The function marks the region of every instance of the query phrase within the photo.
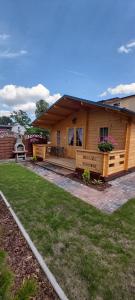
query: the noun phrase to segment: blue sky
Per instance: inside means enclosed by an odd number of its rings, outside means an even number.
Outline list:
[[[60,95],[67,94],[76,96],[96,101],[100,99],[126,95],[135,93],[135,1],[117,0],[45,0],[0,0],[0,108],[1,114],[20,108],[25,109],[29,112],[33,112],[35,105],[35,101],[43,97],[50,103],[58,99]]]

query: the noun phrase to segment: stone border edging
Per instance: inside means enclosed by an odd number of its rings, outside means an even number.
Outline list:
[[[57,295],[59,296],[60,300],[68,300],[68,299],[61,287],[59,285],[51,271],[49,269],[43,258],[39,252],[30,238],[30,237],[24,228],[19,219],[10,205],[6,198],[2,192],[1,190],[0,192],[0,196],[1,196],[3,200],[10,212],[14,220],[18,226],[23,236],[27,242],[32,252],[39,264],[41,268],[47,277],[54,289]]]

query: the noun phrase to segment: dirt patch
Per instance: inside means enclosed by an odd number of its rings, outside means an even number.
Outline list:
[[[5,251],[6,251],[7,255],[7,261],[11,270],[12,270],[15,275],[15,283],[13,288],[15,293],[21,285],[25,278],[35,278],[38,285],[38,289],[37,296],[30,299],[37,300],[59,300],[53,289],[51,285],[40,268],[38,263],[34,256],[33,256],[32,252],[27,244],[13,218],[4,203],[0,196],[0,248]]]

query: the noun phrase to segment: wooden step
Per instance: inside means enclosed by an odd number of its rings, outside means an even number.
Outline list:
[[[47,159],[43,162],[45,162],[49,163],[53,165],[54,163],[54,165],[59,166],[66,169],[70,170],[75,171],[75,164],[74,160],[72,164],[72,162],[65,161],[67,160],[64,161],[60,160],[62,161],[55,159]]]

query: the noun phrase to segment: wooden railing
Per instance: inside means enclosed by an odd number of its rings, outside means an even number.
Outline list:
[[[94,172],[101,173],[102,175],[103,169],[103,154],[97,151],[93,151],[81,149],[77,149],[76,152],[76,168],[86,169],[87,168]]]
[[[120,172],[125,170],[125,150],[119,150],[117,151],[113,151],[108,154],[108,175],[114,174],[115,173]]]
[[[33,144],[33,156],[35,157],[39,157],[43,159],[43,161],[46,157],[46,149],[47,145],[45,144]]]
[[[86,168],[93,172],[101,174],[104,177],[106,177],[115,173],[120,172],[125,170],[125,150],[123,150],[113,151],[109,153],[96,151],[92,151],[83,149],[78,150],[77,148],[76,153],[76,168],[86,169]]]
[[[124,150],[120,150],[109,152],[110,153],[104,152],[94,151],[82,149],[77,149],[76,152],[76,168],[84,169],[88,169],[93,172],[101,174],[104,177],[126,170],[126,151]],[[45,144],[33,144],[33,156],[41,157],[44,161],[46,159],[49,154],[47,150],[48,147],[48,151],[50,146]]]

